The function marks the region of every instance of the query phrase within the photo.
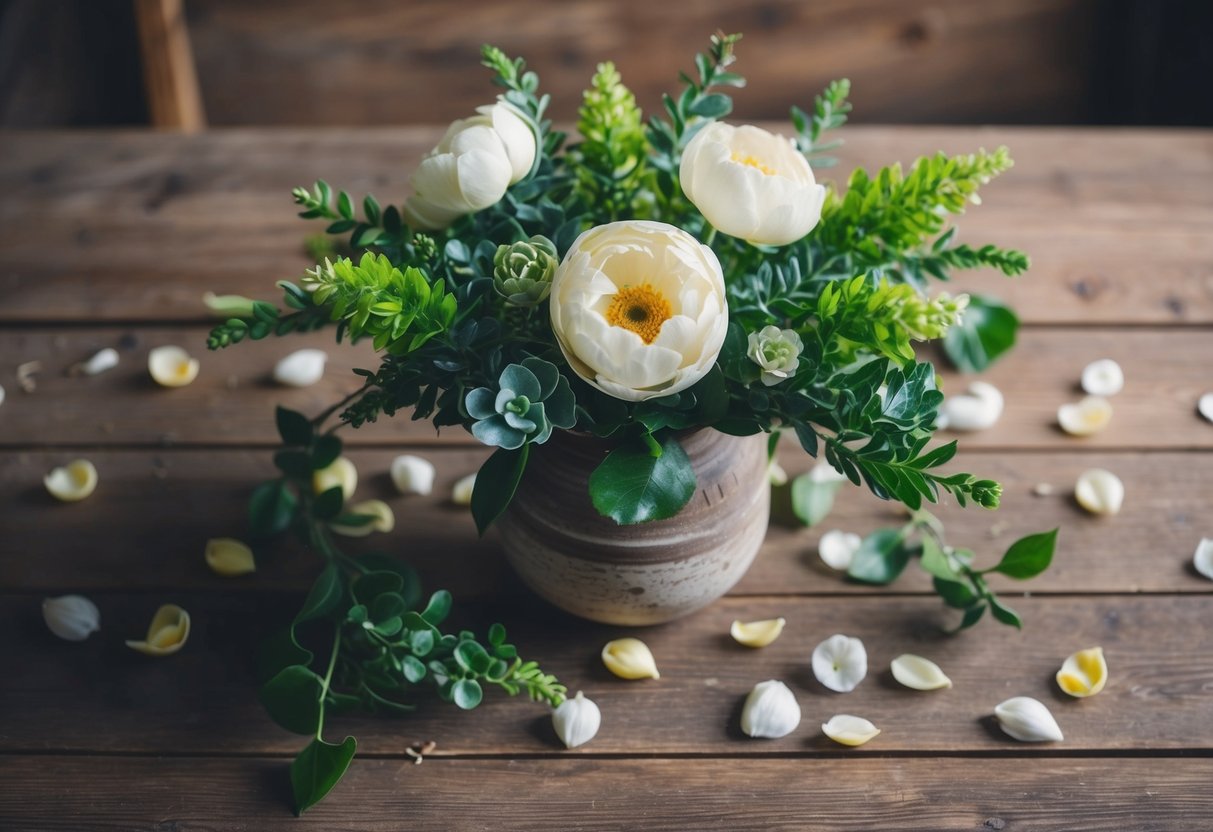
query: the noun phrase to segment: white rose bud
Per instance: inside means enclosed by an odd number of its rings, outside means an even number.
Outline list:
[[[801,710],[793,694],[783,682],[776,680],[769,680],[757,684],[748,695],[743,707],[741,722],[742,731],[749,736],[757,738],[778,738],[788,735],[798,727],[801,719]]]
[[[669,224],[649,221],[622,221],[594,227],[577,238],[553,276],[550,307],[551,323],[561,351],[575,373],[594,387],[621,400],[639,401],[672,394],[692,386],[711,370],[723,345],[728,323],[723,272],[714,252],[686,232]]]
[[[1045,705],[1033,698],[1020,696],[1006,700],[995,708],[995,715],[1003,731],[1014,739],[1024,742],[1039,742],[1062,741],[1063,735],[1056,721]]]
[[[593,701],[587,698],[579,691],[574,698],[566,698],[564,702],[553,711],[552,718],[554,728],[558,736],[568,749],[577,747],[591,740],[599,730],[601,719],[600,709]]]
[[[680,181],[685,195],[714,227],[727,234],[757,244],[786,245],[804,237],[819,221],[826,190],[817,184],[810,165],[790,140],[750,125],[736,127],[717,121],[699,131],[685,149],[680,163]]]
[[[398,491],[402,494],[408,494],[429,495],[432,491],[436,473],[434,465],[422,457],[411,455],[400,455],[393,460],[390,467],[390,475],[393,483]]]
[[[99,610],[93,602],[81,595],[68,595],[55,598],[48,598],[43,601],[42,611],[45,622],[52,633],[65,640],[78,642],[87,639],[91,633],[99,630]]]
[[[799,356],[803,349],[802,339],[795,331],[768,325],[758,332],[749,334],[747,356],[762,369],[761,382],[766,386],[772,386],[785,380],[795,373],[799,365]]]
[[[415,229],[428,230],[444,228],[458,217],[488,208],[501,200],[509,186],[525,177],[532,167],[537,150],[536,139],[530,127],[509,104],[499,103],[478,108],[478,116],[453,122],[440,142],[423,160],[411,178],[415,193],[404,203],[405,220]]]

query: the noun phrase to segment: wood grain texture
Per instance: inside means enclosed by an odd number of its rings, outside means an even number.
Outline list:
[[[331,331],[242,344],[216,352],[205,351],[206,327],[17,328],[0,332],[0,381],[11,393],[0,416],[0,447],[111,445],[163,447],[226,444],[276,444],[273,410],[279,404],[309,413],[318,413],[360,385],[351,369],[378,367],[378,360],[368,344],[336,346]],[[981,378],[998,386],[1007,400],[1004,415],[996,428],[973,434],[940,436],[959,439],[963,448],[1013,449],[1104,450],[1128,447],[1147,449],[1213,449],[1213,427],[1195,411],[1198,398],[1213,387],[1207,373],[1208,356],[1213,355],[1213,329],[1170,330],[1159,328],[1125,330],[1104,327],[1077,330],[1025,329],[1016,348]],[[1116,358],[1126,373],[1126,388],[1112,400],[1115,415],[1109,427],[1096,436],[1079,439],[1064,434],[1056,425],[1057,406],[1083,397],[1077,383],[1085,364],[1099,358]],[[439,435],[429,421],[413,421],[406,412],[346,434],[350,444],[479,444],[462,428],[448,428]],[[146,354],[152,347],[171,343],[183,346],[201,360],[199,379],[185,389],[161,389],[148,378]],[[305,389],[282,388],[271,381],[272,368],[280,358],[301,347],[322,348],[330,357],[323,382]],[[70,376],[71,367],[105,346],[120,348],[120,366],[98,377]],[[14,382],[17,365],[36,360],[43,364],[34,394],[22,395]],[[942,387],[949,393],[962,393],[969,378],[943,370]],[[936,350],[919,350],[942,369],[948,366]]]
[[[874,122],[1028,122],[1073,121],[1091,93],[1096,41],[1094,23],[1114,11],[1089,0],[1006,0],[997,4],[975,4],[959,0],[830,0],[805,4],[789,0],[743,0],[662,6],[637,0],[586,0],[554,4],[531,0],[464,2],[455,16],[438,0],[402,4],[381,0],[365,0],[355,16],[322,1],[241,3],[236,0],[192,0],[189,9],[203,89],[214,124],[375,124],[444,122],[466,114],[491,96],[487,73],[479,64],[479,47],[487,41],[526,59],[552,94],[557,112],[572,113],[598,61],[613,60],[647,111],[659,108],[661,92],[677,92],[679,70],[691,70],[694,53],[704,50],[713,31],[744,32],[737,67],[751,82],[738,97],[738,115],[747,119],[783,117],[793,100],[804,106],[831,79],[845,76],[854,80],[859,117]]]
[[[989,755],[1048,756],[1060,752],[1129,752],[1137,749],[1213,753],[1213,630],[1192,624],[1213,615],[1213,596],[1158,599],[1129,596],[1008,599],[1026,618],[1023,632],[988,622],[958,638],[942,634],[956,616],[932,598],[726,598],[691,617],[641,631],[580,621],[506,592],[452,623],[480,628],[502,615],[510,622],[510,641],[574,690],[582,690],[600,706],[604,725],[594,741],[567,754],[836,755],[841,749],[818,731],[836,713],[860,714],[882,728],[882,735],[852,754],[973,752]],[[133,595],[93,594],[102,614],[102,630],[82,644],[56,640],[40,622],[39,595],[0,595],[0,618],[7,636],[0,651],[9,673],[0,695],[0,751],[227,754],[295,753],[306,741],[273,725],[257,701],[252,668],[257,642],[288,618],[300,597],[177,591]],[[399,755],[412,742],[435,739],[439,754],[547,755],[562,750],[544,706],[489,690],[482,706],[468,713],[428,698],[405,720],[330,715],[325,727],[334,736],[355,734],[364,753]],[[799,701],[804,719],[798,731],[780,740],[754,741],[739,732],[740,707],[754,683],[773,678],[785,680]],[[836,695],[815,682],[808,664],[813,647],[835,632],[861,638],[868,648],[869,676],[854,692]],[[1055,746],[1026,745],[1007,738],[991,721],[994,705],[1017,694],[1035,697],[1051,708],[1066,738]],[[124,647],[121,640],[141,635],[158,604],[177,602],[191,613],[193,628],[187,647],[169,659],[150,659]],[[1070,652],[1102,645],[1110,668],[1109,686],[1095,697],[1078,701],[1059,692],[1052,678]],[[662,679],[629,682],[610,675],[598,656],[604,642],[625,635],[640,635],[653,651]],[[889,662],[906,651],[938,662],[955,683],[952,689],[925,693],[904,689],[890,678]],[[789,623],[776,643],[760,650],[740,647],[728,635],[730,621],[785,617]]]
[[[205,127],[206,123],[182,0],[135,0],[136,20],[143,63],[144,82],[152,125],[158,128],[195,132]]]
[[[0,137],[8,152],[0,155],[0,292],[0,321],[198,320],[203,290],[272,297],[274,280],[297,277],[310,264],[303,253],[303,237],[322,228],[295,218],[289,189],[321,176],[359,196],[370,190],[386,203],[404,200],[410,169],[442,132],[437,128],[300,131],[237,130],[174,138],[129,132],[11,133]],[[962,241],[1022,247],[1033,256],[1033,271],[1016,281],[985,274],[965,276],[955,286],[1003,296],[1028,323],[1213,323],[1213,135],[1199,131],[898,128],[847,129],[841,166],[822,175],[838,180],[855,164],[873,167],[941,150],[956,153],[1008,143],[1018,166],[984,191],[985,203],[962,218]]]
[[[317,560],[292,538],[257,546],[260,572],[232,582],[212,576],[201,559],[206,539],[217,536],[247,537],[246,500],[254,485],[275,475],[268,450],[249,451],[170,451],[0,452],[0,505],[6,506],[0,537],[0,587],[48,592],[65,586],[88,590],[190,588],[241,592],[278,587],[301,591],[315,577]],[[1211,592],[1213,586],[1190,567],[1198,539],[1210,533],[1203,523],[1213,489],[1213,459],[1186,454],[970,453],[957,458],[955,467],[999,479],[1005,486],[1003,506],[998,512],[949,505],[938,509],[954,545],[975,549],[982,562],[993,563],[1014,539],[1060,526],[1058,553],[1049,571],[1026,584],[994,576],[993,584],[1009,591],[1056,592]],[[419,569],[427,585],[448,587],[461,597],[493,595],[515,585],[494,534],[478,540],[469,512],[448,502],[453,482],[478,468],[488,452],[483,449],[422,449],[438,470],[434,493],[427,498],[397,496],[386,472],[397,450],[361,450],[349,454],[361,473],[357,498],[385,498],[397,513],[395,531],[351,543],[350,551],[384,550],[405,557]],[[822,531],[837,528],[863,534],[906,521],[901,509],[849,485],[839,494],[834,511],[817,529],[806,529],[791,518],[786,488],[774,492],[772,524],[761,552],[735,592],[746,594],[865,594],[871,588],[845,582],[819,562],[815,547]],[[1094,518],[1074,504],[1071,488],[1079,473],[1095,465],[1107,466],[1126,482],[1125,508],[1114,518]],[[46,472],[85,452],[99,470],[99,490],[85,502],[67,505],[53,501],[41,483]],[[926,574],[912,566],[893,587],[897,592],[931,592]],[[795,448],[780,457],[793,476],[812,462]],[[1034,485],[1052,483],[1057,493],[1044,498],[1031,495]]]
[[[33,758],[0,757],[0,774],[8,786],[0,795],[0,824],[10,829],[44,832],[247,829],[340,832],[387,832],[400,829],[405,817],[410,827],[469,832],[512,830],[519,832],[611,832],[642,827],[653,832],[716,830],[731,832],[903,832],[908,829],[953,830],[1031,830],[1035,832],[1105,832],[1110,829],[1167,832],[1205,832],[1213,806],[1207,784],[1213,773],[1213,760],[1199,759],[1054,760],[848,758],[817,760],[756,759],[748,760],[430,760],[419,766],[397,759],[356,759],[347,777],[325,802],[299,819],[290,816],[284,761],[277,759],[125,759],[50,756]],[[141,783],[139,800],[129,799],[130,783]],[[727,787],[745,778],[744,793]]]

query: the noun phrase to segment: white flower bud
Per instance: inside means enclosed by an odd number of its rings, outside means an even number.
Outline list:
[[[48,598],[43,601],[42,608],[43,617],[49,629],[58,637],[70,641],[83,641],[93,632],[99,630],[99,610],[93,602],[81,595],[68,595],[55,598]]]
[[[869,720],[856,716],[844,714],[834,715],[828,722],[822,724],[822,730],[825,735],[839,744],[854,747],[861,746],[879,734],[880,730]]]
[[[574,698],[566,698],[564,702],[554,709],[552,716],[553,726],[558,736],[568,749],[577,747],[591,740],[599,730],[601,719],[600,709],[593,701],[587,698],[579,691]]]
[[[798,727],[801,719],[801,710],[793,694],[783,682],[776,680],[768,680],[755,685],[744,703],[741,719],[741,729],[746,735],[757,738],[778,738],[788,735]]]
[[[148,366],[150,375],[159,385],[167,387],[180,387],[188,385],[197,377],[200,366],[199,361],[188,354],[183,348],[176,346],[162,346],[150,350],[148,357]]]
[[[1111,359],[1102,359],[1091,363],[1084,368],[1081,377],[1081,385],[1083,390],[1090,395],[1103,397],[1115,395],[1123,389],[1124,383],[1123,371],[1118,363]]]
[[[1195,551],[1193,558],[1193,564],[1195,569],[1202,575],[1213,581],[1213,538],[1203,538],[1199,543]]]
[[[635,638],[624,638],[611,641],[604,645],[601,655],[604,665],[615,675],[621,678],[633,680],[650,678],[659,679],[660,677],[653,654],[645,643]]]
[[[390,477],[397,490],[402,494],[428,495],[432,492],[435,475],[435,469],[434,465],[422,457],[411,455],[400,455],[393,460],[390,467]]]
[[[115,367],[119,362],[119,354],[112,348],[104,348],[93,355],[80,365],[80,370],[84,375],[95,376]]]
[[[1061,405],[1058,410],[1057,418],[1059,426],[1067,433],[1074,436],[1089,436],[1101,431],[1109,424],[1112,417],[1112,407],[1106,399],[1098,396],[1089,396],[1076,403],[1069,403]]]
[[[324,351],[317,349],[300,349],[281,359],[275,366],[273,373],[274,380],[281,385],[292,387],[306,387],[316,383],[323,377],[327,356]]]
[[[1039,742],[1062,741],[1063,735],[1056,721],[1045,705],[1033,698],[1021,696],[1006,700],[995,708],[995,715],[1003,731],[1014,739],[1024,742]]]
[[[1124,498],[1124,487],[1122,481],[1115,475],[1103,469],[1091,469],[1080,475],[1076,484],[1075,497],[1078,503],[1090,513],[1098,515],[1114,515],[1120,511]]]
[[[952,687],[952,682],[935,663],[922,657],[911,654],[902,654],[894,659],[891,664],[891,670],[894,677],[899,683],[912,689],[925,691]]]
[[[818,552],[822,561],[833,570],[843,571],[849,569],[855,553],[861,546],[862,540],[859,535],[838,530],[832,530],[823,534],[818,545]]]
[[[971,383],[965,393],[947,397],[940,408],[940,418],[950,431],[975,431],[987,429],[996,424],[1001,415],[1004,405],[1004,398],[997,388],[986,382],[975,381]]]
[[[822,642],[814,649],[811,660],[811,664],[814,675],[823,686],[837,692],[850,692],[867,676],[867,659],[866,650],[861,640],[840,634],[836,634]]]

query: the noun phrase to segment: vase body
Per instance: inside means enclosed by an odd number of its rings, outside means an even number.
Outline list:
[[[671,620],[706,606],[738,583],[758,552],[768,527],[770,498],[766,435],[736,437],[701,428],[678,436],[696,474],[697,490],[686,506],[673,518],[623,526],[597,512],[590,501],[587,479],[613,446],[604,440],[558,432],[546,443],[532,448],[524,478],[511,505],[498,522],[506,557],[521,578],[542,597],[572,614],[599,622],[626,625],[647,625]]]

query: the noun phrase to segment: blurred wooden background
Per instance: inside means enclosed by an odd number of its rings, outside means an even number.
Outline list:
[[[737,98],[737,118],[782,118],[793,101],[804,106],[827,80],[844,75],[853,79],[857,121],[873,123],[1213,124],[1213,2],[1206,0],[683,0],[674,3],[647,0],[409,0],[183,0],[206,123],[213,126],[406,124],[446,122],[494,95],[478,62],[478,45],[487,40],[527,59],[553,95],[556,116],[569,120],[596,62],[613,58],[647,111],[657,107],[661,91],[676,89],[678,74],[715,29],[745,32],[738,67],[752,82]],[[0,126],[25,127],[148,123],[149,107],[133,6],[162,0],[0,0]]]

